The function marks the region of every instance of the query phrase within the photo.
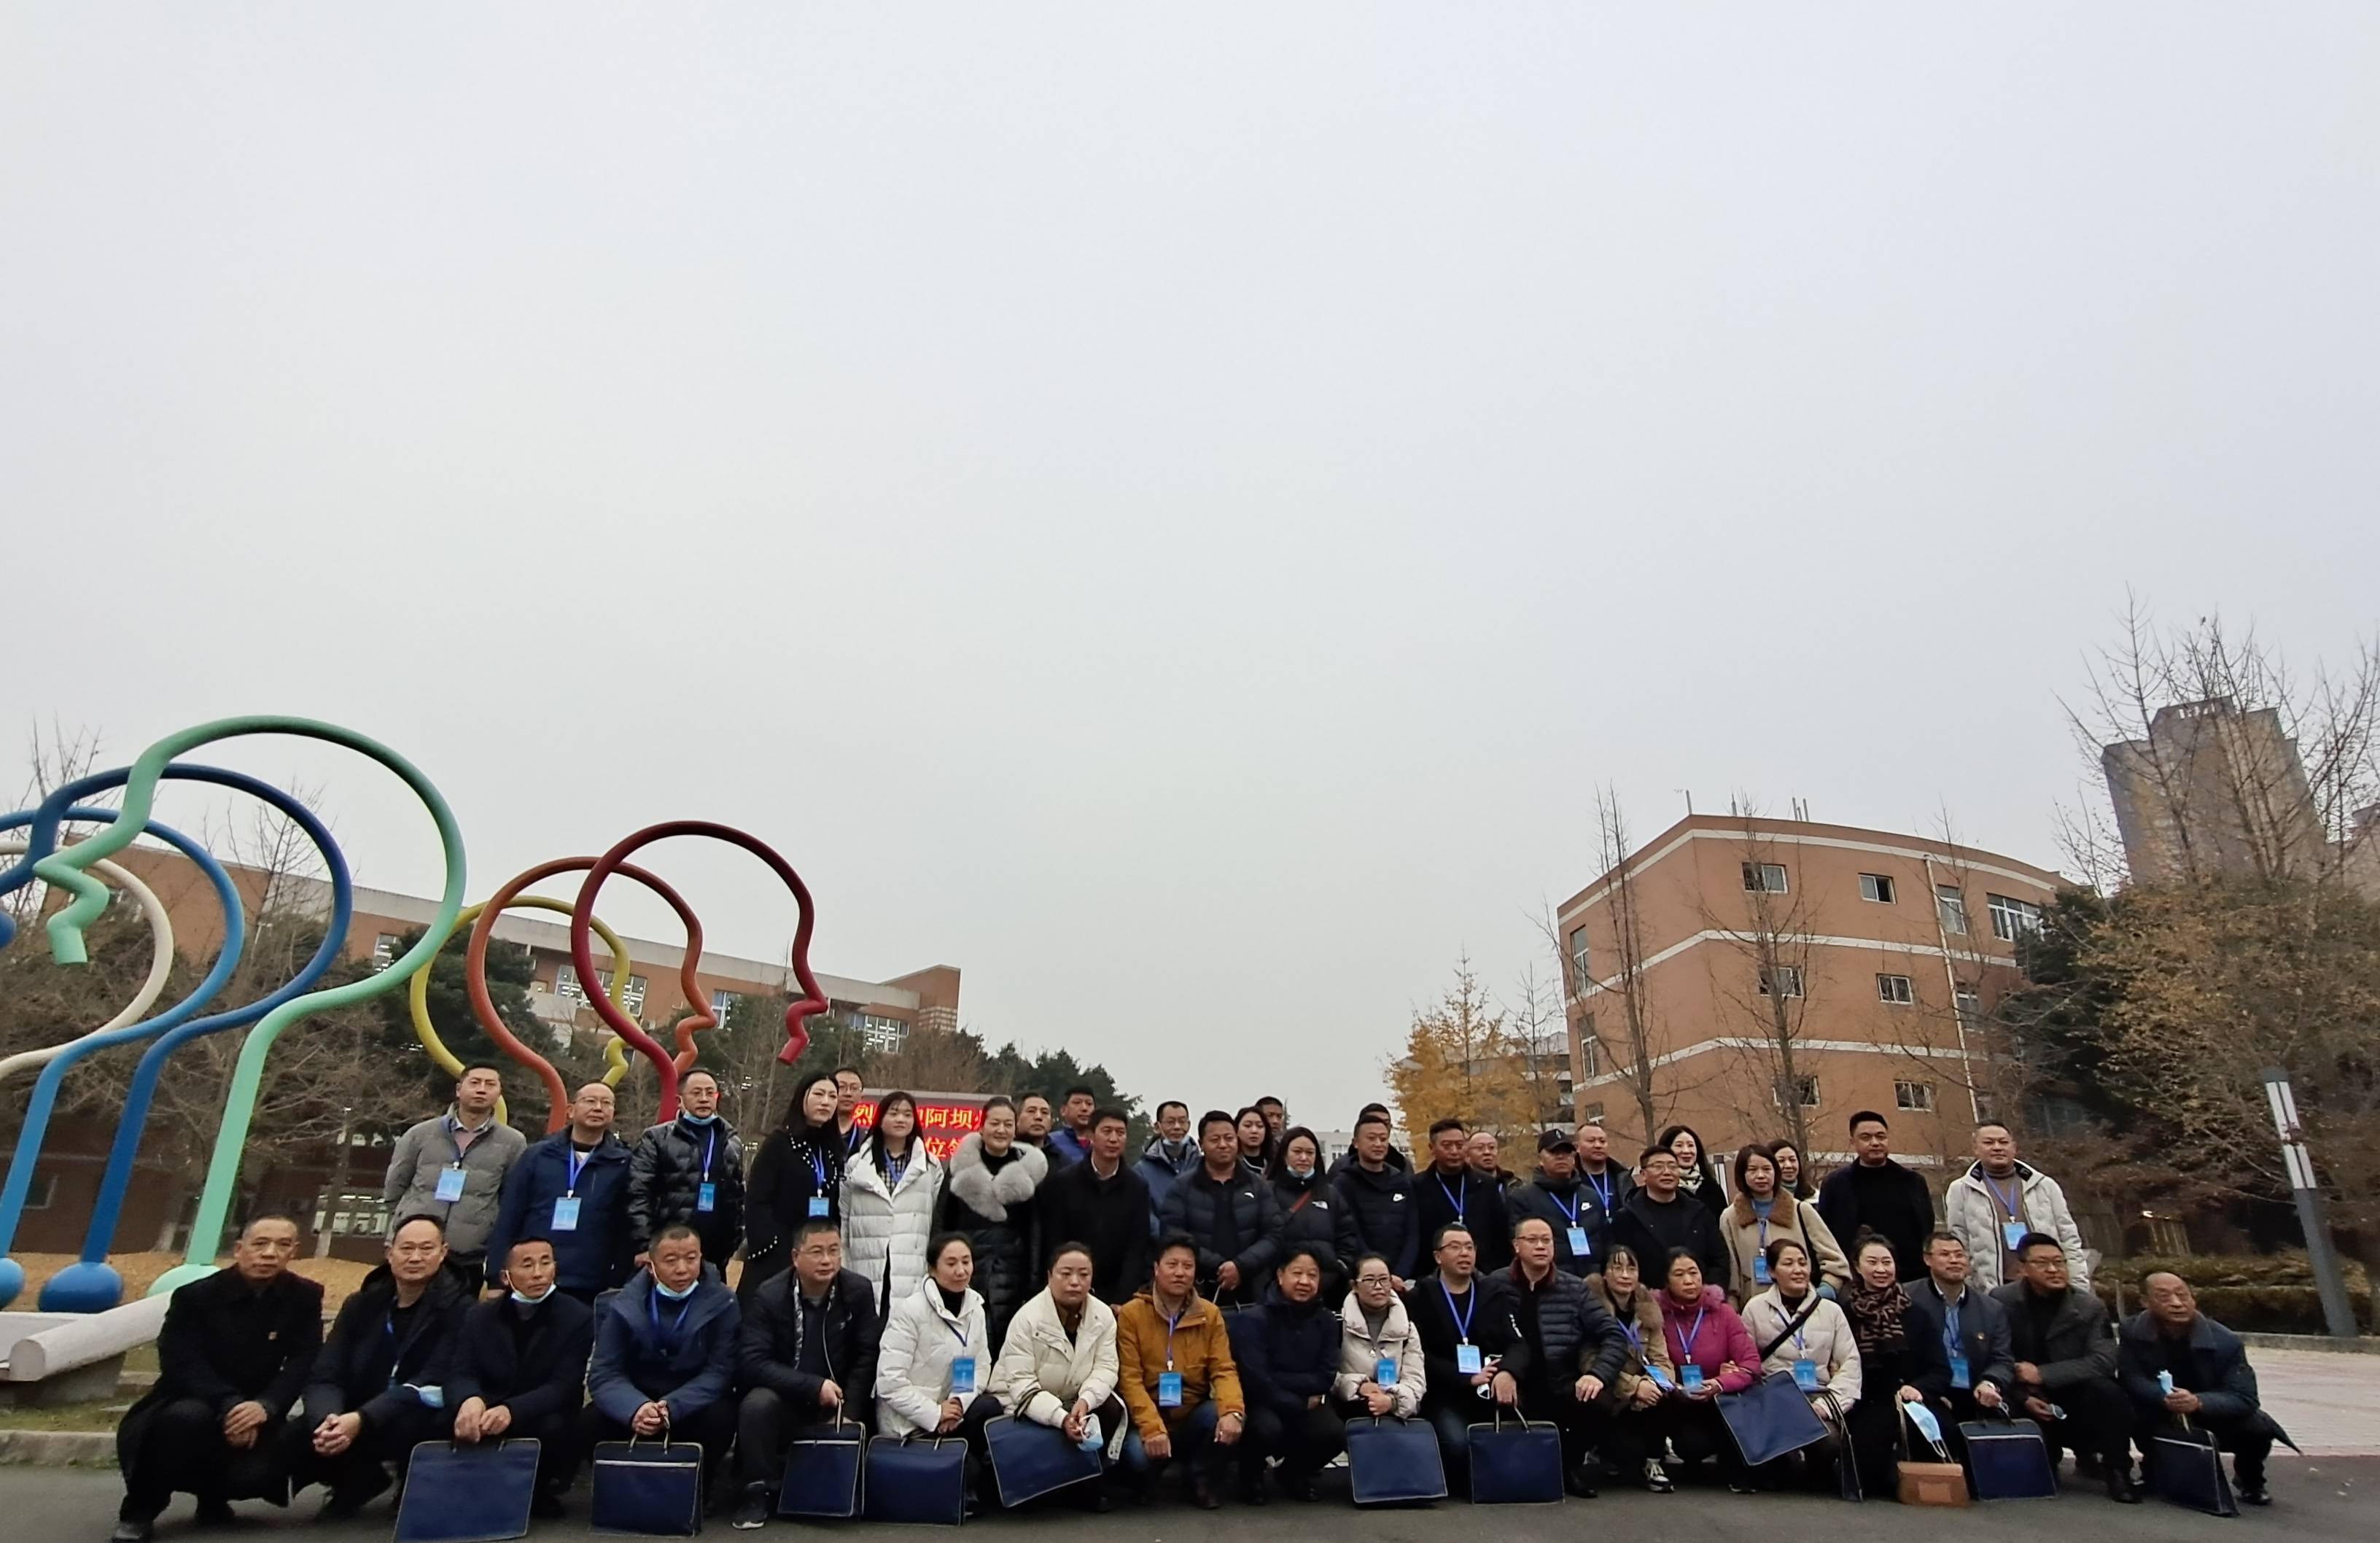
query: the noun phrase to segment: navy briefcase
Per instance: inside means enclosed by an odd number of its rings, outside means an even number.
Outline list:
[[[2058,1491],[2054,1469],[2037,1423],[2030,1419],[2013,1418],[1961,1422],[1960,1428],[1965,1446],[1970,1486],[1977,1501],[2056,1498]]]
[[[601,1443],[593,1447],[589,1525],[597,1532],[657,1537],[691,1537],[702,1529],[703,1450],[699,1444],[665,1439]]]
[[[1449,1490],[1434,1427],[1426,1420],[1372,1417],[1351,1419],[1344,1428],[1353,1500],[1359,1505],[1413,1504],[1445,1499]]]
[[[868,1522],[956,1526],[965,1520],[966,1441],[958,1438],[879,1436],[868,1444],[863,1514]]]
[[[1719,1395],[1716,1401],[1718,1411],[1746,1465],[1755,1467],[1827,1440],[1828,1430],[1791,1372],[1774,1372],[1739,1393]]]
[[[1475,1504],[1558,1504],[1565,1497],[1560,1428],[1551,1422],[1504,1421],[1500,1406],[1495,1420],[1467,1427],[1467,1452],[1471,1500]]]
[[[781,1515],[817,1519],[849,1520],[861,1514],[866,1440],[865,1428],[843,1418],[839,1413],[835,1421],[827,1427],[808,1428],[790,1441],[776,1509]]]
[[[528,1534],[540,1447],[537,1439],[521,1439],[468,1444],[441,1440],[418,1443],[410,1454],[395,1526],[395,1543],[495,1543]]]
[[[2167,1501],[2217,1516],[2237,1516],[2240,1513],[2213,1433],[2202,1429],[2187,1428],[2157,1431],[2149,1440],[2145,1452],[2145,1475],[2150,1488]]]
[[[1086,1450],[1066,1437],[1062,1429],[1016,1416],[1002,1415],[986,1422],[984,1429],[990,1466],[1002,1507],[1012,1508],[1065,1488],[1099,1477],[1104,1468],[1099,1449]]]

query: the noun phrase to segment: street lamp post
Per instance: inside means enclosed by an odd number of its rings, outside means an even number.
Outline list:
[[[2329,1335],[2348,1341],[2358,1337],[2358,1330],[2340,1270],[2330,1242],[2323,1200],[2310,1152],[2304,1141],[2288,1074],[2280,1067],[2267,1067],[2262,1075],[2289,1178]]]

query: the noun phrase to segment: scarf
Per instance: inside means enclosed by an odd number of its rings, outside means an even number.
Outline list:
[[[1846,1302],[1859,1347],[1864,1355],[1881,1351],[1899,1352],[1906,1346],[1902,1317],[1906,1300],[1897,1285],[1877,1289],[1870,1287],[1864,1279],[1855,1279]]]
[[[1702,1186],[1703,1177],[1699,1165],[1693,1168],[1682,1170],[1680,1180],[1682,1189],[1686,1192],[1698,1195]]]

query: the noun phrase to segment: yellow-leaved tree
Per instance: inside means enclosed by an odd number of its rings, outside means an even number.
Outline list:
[[[1415,1144],[1416,1162],[1427,1161],[1421,1150],[1430,1124],[1447,1117],[1462,1118],[1473,1130],[1493,1130],[1506,1146],[1533,1142],[1536,1130],[1555,1112],[1545,1104],[1552,1092],[1532,1075],[1530,1049],[1479,983],[1466,954],[1457,961],[1452,985],[1435,1004],[1415,1011],[1403,1054],[1390,1061],[1386,1075],[1407,1138]]]

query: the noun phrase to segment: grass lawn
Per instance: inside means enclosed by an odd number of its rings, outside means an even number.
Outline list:
[[[113,1432],[131,1399],[118,1398],[105,1401],[45,1408],[0,1407],[0,1428],[68,1432]]]

